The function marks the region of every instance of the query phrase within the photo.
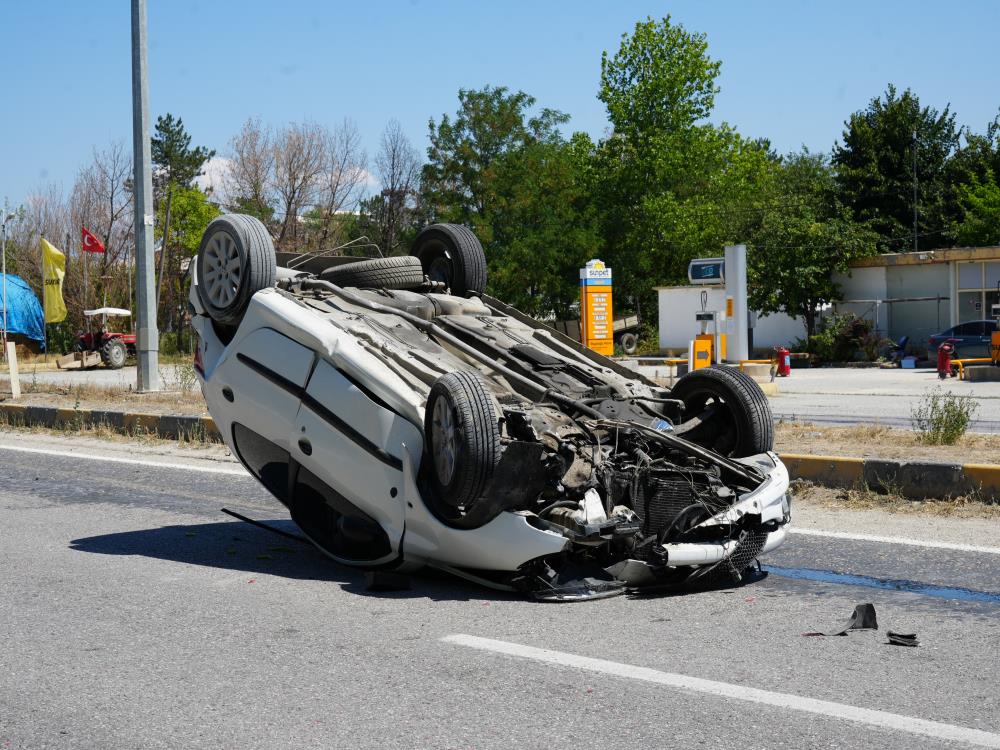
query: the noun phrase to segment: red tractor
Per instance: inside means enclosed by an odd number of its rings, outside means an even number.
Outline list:
[[[80,333],[74,346],[74,353],[82,354],[80,367],[96,366],[98,357],[104,366],[110,369],[121,369],[129,356],[136,356],[136,335],[132,333],[123,333],[108,331],[107,317],[131,317],[130,311],[119,308],[110,308],[106,307],[93,310],[85,310],[84,315],[88,320],[88,331]],[[94,331],[93,318],[101,316],[101,325],[99,330]]]

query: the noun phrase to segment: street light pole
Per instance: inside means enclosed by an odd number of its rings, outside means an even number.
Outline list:
[[[15,213],[11,212],[6,198],[5,197],[0,222],[0,260],[0,274],[2,274],[2,301],[3,305],[1,342],[2,346],[2,357],[6,359],[6,345],[8,333],[8,308],[6,262],[6,243],[8,223],[15,217]]]
[[[3,287],[3,317],[2,346],[5,358],[6,356],[7,322],[7,290],[6,257],[5,253],[7,226],[7,208],[5,203],[2,217],[2,224],[0,224],[0,257],[2,257],[2,265]]]
[[[914,252],[918,252],[918,210],[917,206],[918,198],[917,156],[918,138],[916,128],[912,132],[913,138],[913,240],[914,244],[913,248]]]
[[[158,366],[158,336],[154,285],[153,232],[154,216],[152,208],[151,151],[150,145],[147,64],[147,17],[145,0],[131,0],[132,41],[133,149],[134,172],[133,179],[134,222],[137,274],[136,285],[137,311],[137,391],[144,392],[160,390]]]

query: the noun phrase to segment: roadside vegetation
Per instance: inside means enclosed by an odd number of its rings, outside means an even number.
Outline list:
[[[878,511],[899,514],[965,518],[1000,519],[1000,503],[985,502],[976,494],[966,495],[939,500],[912,500],[892,492],[880,492],[864,487],[846,489],[825,487],[803,480],[794,480],[790,488],[793,496],[793,514],[795,503],[814,504],[831,510]],[[868,533],[877,533],[870,529]]]
[[[920,402],[914,405],[911,410],[911,420],[920,441],[929,445],[955,445],[966,433],[979,405],[973,398],[967,395],[957,395],[949,391],[944,391],[940,388],[934,388],[929,391]]]
[[[1000,435],[967,432],[951,444],[936,444],[925,441],[921,433],[914,430],[889,427],[883,424],[863,424],[841,427],[798,422],[777,422],[775,437],[775,450],[780,453],[851,456],[919,460],[936,460],[963,463],[1000,463]]]

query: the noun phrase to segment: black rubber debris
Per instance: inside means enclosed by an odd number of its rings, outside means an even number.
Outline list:
[[[401,591],[410,589],[410,578],[404,574],[382,571],[367,571],[364,576],[366,591],[379,592]]]
[[[919,642],[915,633],[908,634],[898,633],[891,631],[887,631],[888,643],[890,644],[902,646],[917,647]]]
[[[848,621],[839,628],[828,631],[808,632],[802,634],[805,636],[840,636],[847,635],[850,630],[877,630],[878,627],[875,608],[872,603],[858,604]]]

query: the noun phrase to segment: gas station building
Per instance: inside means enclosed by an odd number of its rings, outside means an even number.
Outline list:
[[[909,335],[911,348],[923,349],[929,336],[961,323],[991,318],[991,304],[1000,303],[1000,246],[968,248],[947,248],[924,252],[885,254],[855,261],[848,272],[835,274],[834,279],[841,287],[841,299],[823,311],[850,312],[873,321],[882,335],[894,340]],[[706,309],[724,310],[726,293],[723,284],[657,287],[659,306],[659,346],[664,351],[687,351],[688,342],[701,330],[695,316],[702,308],[702,290],[708,293]],[[752,349],[769,350],[776,345],[787,346],[806,335],[804,323],[800,318],[785,314],[755,315],[751,310]]]

